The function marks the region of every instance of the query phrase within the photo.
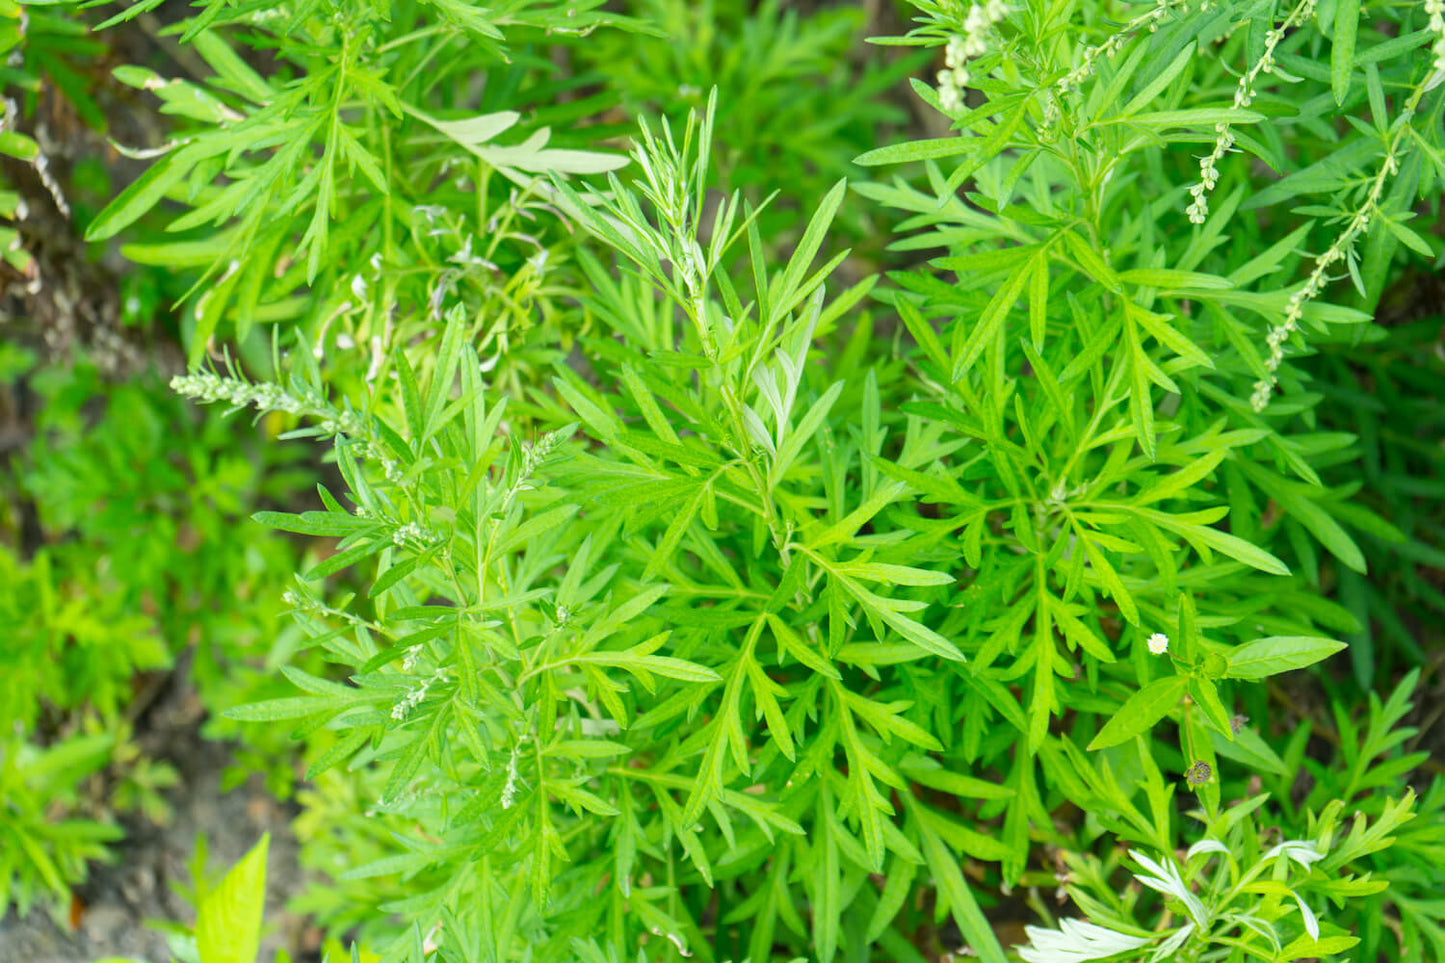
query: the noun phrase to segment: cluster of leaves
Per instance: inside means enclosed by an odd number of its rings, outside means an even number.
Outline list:
[[[296,547],[236,521],[269,501],[290,500],[297,482],[310,476],[293,464],[300,452],[237,437],[234,427],[216,415],[200,419],[157,381],[105,385],[86,362],[41,365],[34,354],[18,348],[7,354],[5,397],[30,396],[37,411],[26,428],[35,433],[26,449],[7,463],[0,484],[8,510],[0,520],[0,568],[7,590],[0,594],[0,657],[7,668],[0,683],[0,727],[5,733],[0,808],[6,822],[0,900],[25,910],[42,895],[52,905],[68,902],[70,885],[85,878],[85,861],[105,856],[100,843],[118,838],[113,813],[137,810],[160,822],[169,817],[162,791],[178,780],[171,766],[142,756],[132,739],[134,718],[182,657],[186,678],[215,712],[279,689],[273,666],[290,658],[298,632],[275,632],[286,575],[301,559]],[[274,792],[285,795],[294,779],[284,736],[261,737],[244,754],[252,766],[265,768]],[[218,719],[216,736],[236,728]]]
[[[1445,788],[1409,783],[1425,756],[1406,717],[1425,652],[1413,636],[1439,604],[1436,482],[1397,483],[1439,465],[1429,367],[1409,352],[1438,340],[1438,318],[1389,331],[1371,322],[1384,291],[1405,272],[1440,266],[1420,214],[1438,218],[1445,69],[1423,52],[1439,40],[1438,14],[1371,1],[1156,3],[1122,14],[1109,3],[920,1],[893,68],[836,69],[850,16],[651,3],[634,19],[594,4],[306,1],[275,11],[214,1],[175,29],[216,76],[200,84],[128,67],[116,74],[181,118],[175,137],[89,227],[98,241],[183,204],[169,231],[121,248],[135,262],[198,269],[189,357],[234,334],[242,365],[176,379],[181,394],[296,425],[286,437],[327,441],[337,470],[308,512],[262,511],[257,520],[326,546],[288,589],[298,655],[278,669],[298,693],[233,708],[228,719],[305,740],[304,862],[335,877],[299,902],[335,933],[356,929],[389,960],[883,959],[913,963],[963,948],[985,960],[1421,958],[1445,933],[1437,876],[1445,842]],[[949,135],[884,142],[899,115],[869,98],[893,74],[941,54],[947,69],[913,91]],[[642,122],[629,157],[585,149],[615,134],[613,106],[694,107],[685,119]],[[897,238],[860,279],[838,239],[890,218]],[[1352,674],[1275,678],[1337,654],[1349,641]],[[830,94],[792,103],[782,86],[808,73]],[[1359,723],[1349,707],[1404,675]],[[1041,916],[1014,950],[1004,924]],[[636,75],[669,62],[667,90]]]
[[[714,145],[713,170],[718,181],[741,191],[755,203],[780,190],[779,202],[759,213],[765,237],[794,239],[805,223],[796,206],[824,193],[839,177],[856,177],[862,172],[852,160],[875,145],[882,132],[907,125],[909,117],[887,94],[926,62],[922,54],[884,60],[856,41],[869,25],[869,11],[862,5],[822,5],[811,15],[800,14],[796,5],[769,0],[755,5],[726,0],[649,0],[636,4],[637,15],[658,30],[655,36],[602,32],[572,54],[607,81],[630,116],[656,115],[679,117],[702,108],[716,90],[719,128],[729,134]],[[832,230],[874,255],[887,233],[878,229],[876,213],[860,206],[844,207]]]
[[[213,73],[204,83],[166,76],[142,65],[117,68],[116,79],[159,100],[163,112],[182,118],[171,140],[141,153],[159,156],[89,224],[88,239],[109,239],[168,200],[184,206],[157,237],[121,248],[134,263],[196,269],[186,315],[192,365],[200,360],[217,332],[233,334],[245,349],[256,324],[306,323],[336,355],[385,353],[376,346],[409,338],[437,320],[434,307],[448,298],[467,303],[478,319],[472,336],[517,371],[527,371],[532,339],[549,346],[557,336],[531,339],[537,293],[550,287],[549,268],[564,258],[565,240],[529,233],[549,198],[535,190],[531,171],[591,173],[613,168],[621,159],[573,146],[610,129],[552,129],[606,107],[606,96],[554,104],[596,80],[585,75],[555,78],[536,41],[553,31],[581,34],[626,18],[599,11],[600,2],[516,4],[489,10],[458,2],[358,2],[305,3],[286,10],[209,5],[207,12],[173,28]],[[260,75],[242,53],[264,49],[272,59],[269,76]],[[472,84],[481,75],[491,78],[477,104]],[[359,367],[374,379],[378,373],[363,360]]]

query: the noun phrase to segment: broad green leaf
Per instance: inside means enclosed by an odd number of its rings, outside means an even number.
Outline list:
[[[1278,959],[1288,961],[1322,959],[1339,956],[1354,948],[1361,940],[1357,937],[1345,934],[1337,935],[1325,935],[1318,939],[1311,938],[1307,932],[1299,936],[1280,951]]]
[[[1202,709],[1204,715],[1215,731],[1225,736],[1228,740],[1233,741],[1234,735],[1229,714],[1219,696],[1217,688],[1212,680],[1190,677],[1189,682],[1189,691],[1191,699]]]
[[[201,963],[255,963],[258,953],[265,898],[266,867],[269,834],[263,834],[260,840],[227,874],[220,884],[207,892],[198,909],[196,929],[196,941]]]
[[[1156,680],[1133,693],[1088,745],[1088,750],[1098,750],[1118,745],[1146,732],[1178,705],[1187,688],[1188,676],[1171,675]]]
[[[1234,740],[1230,741],[1222,734],[1211,732],[1210,737],[1216,751],[1221,755],[1259,771],[1280,775],[1288,775],[1290,770],[1274,750],[1253,729],[1246,727],[1234,732]]]
[[[1229,653],[1226,677],[1258,681],[1273,675],[1309,666],[1326,658],[1347,647],[1345,643],[1325,638],[1297,636],[1284,636],[1259,639],[1237,647]]]

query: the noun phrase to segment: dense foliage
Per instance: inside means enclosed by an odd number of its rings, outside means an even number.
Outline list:
[[[280,795],[295,792],[307,888],[292,906],[373,959],[926,961],[957,952],[991,961],[1445,959],[1445,802],[1434,717],[1413,705],[1441,673],[1442,565],[1440,187],[1445,179],[1445,4],[1348,1],[915,0],[892,8],[779,4],[301,0],[280,6],[203,0],[172,23],[145,0],[117,12],[14,3],[14,85],[65,103],[98,129],[109,105],[154,112],[149,136],[81,185],[77,229],[119,276],[132,328],[187,359],[168,384],[98,372],[46,335],[0,357],[6,383],[47,400],[4,481],[27,508],[5,522],[0,683],[0,901],[54,903],[119,834],[109,814],[133,806],[163,817],[167,767],[125,750],[141,679],[182,659],[214,723]],[[182,959],[253,959],[265,843],[219,884],[198,887],[199,925],[171,936]],[[57,203],[42,138],[6,131],[0,148]],[[18,191],[10,266],[22,298],[43,298]],[[115,57],[136,30],[156,40],[145,63]],[[29,22],[72,41],[30,44]]]

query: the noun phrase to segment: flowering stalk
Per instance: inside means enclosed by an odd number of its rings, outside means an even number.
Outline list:
[[[444,680],[446,673],[445,669],[438,669],[432,676],[422,679],[417,686],[407,691],[391,710],[391,718],[395,721],[405,721],[413,709],[423,701],[432,685]]]
[[[1255,383],[1250,403],[1256,412],[1263,411],[1268,404],[1277,380],[1277,371],[1283,359],[1283,345],[1298,328],[1305,304],[1316,297],[1331,281],[1326,273],[1331,265],[1348,258],[1356,240],[1367,230],[1373,216],[1381,213],[1378,204],[1390,177],[1399,171],[1399,152],[1406,134],[1411,130],[1410,122],[1423,95],[1445,78],[1445,68],[1437,65],[1414,89],[1395,124],[1395,132],[1388,143],[1383,161],[1371,181],[1364,201],[1348,219],[1346,226],[1329,248],[1315,259],[1314,267],[1304,285],[1292,293],[1287,304],[1284,322],[1270,328],[1267,337],[1268,353],[1265,376]],[[1445,3],[1445,0],[1428,0],[1429,3]]]
[[[1062,95],[1076,88],[1085,80],[1093,74],[1101,57],[1112,58],[1139,31],[1146,27],[1152,32],[1157,30],[1159,24],[1172,8],[1178,7],[1182,11],[1187,11],[1190,0],[1156,0],[1155,7],[1131,20],[1101,44],[1085,48],[1080,64],[1057,82],[1058,92]],[[1211,0],[1204,0],[1200,10],[1207,10]]]
[[[1445,74],[1445,0],[1425,0],[1424,8],[1428,18],[1428,28],[1437,36],[1432,48],[1434,74]]]
[[[179,375],[172,378],[169,388],[181,395],[202,404],[224,402],[234,410],[252,407],[261,413],[280,411],[292,415],[318,418],[322,436],[339,435],[364,442],[362,450],[366,457],[380,464],[388,480],[394,483],[400,480],[400,469],[396,462],[386,454],[382,442],[370,430],[365,420],[353,411],[336,409],[309,389],[299,396],[278,385],[266,382],[252,383],[240,377],[224,377],[213,372],[204,370],[188,375]]]
[[[937,74],[940,108],[947,113],[953,113],[963,106],[963,90],[972,78],[966,66],[968,60],[982,56],[987,50],[987,35],[993,25],[1004,19],[1008,11],[1005,0],[987,0],[986,4],[972,4],[964,20],[963,33],[950,37],[945,50],[945,68]]]
[[[1288,30],[1301,24],[1314,13],[1316,0],[1300,0],[1282,24],[1267,32],[1264,52],[1259,59],[1242,75],[1234,93],[1233,106],[1237,109],[1249,108],[1256,94],[1253,84],[1261,73],[1271,73],[1275,67],[1274,52]],[[1200,161],[1200,181],[1189,189],[1194,201],[1185,209],[1192,224],[1204,224],[1209,212],[1207,194],[1214,189],[1218,180],[1217,164],[1232,148],[1235,140],[1230,123],[1223,122],[1216,125],[1216,140],[1212,151]]]
[[[278,385],[267,383],[254,384],[239,378],[226,378],[209,371],[200,371],[194,374],[173,377],[169,385],[172,390],[199,403],[227,402],[235,409],[254,407],[258,412],[281,411],[295,415],[316,413],[315,403],[290,394]]]

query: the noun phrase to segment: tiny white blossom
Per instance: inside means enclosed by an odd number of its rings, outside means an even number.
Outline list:
[[[514,805],[520,779],[517,763],[518,755],[518,749],[513,746],[508,765],[507,778],[500,802],[503,809],[508,809]]]
[[[1155,655],[1162,655],[1168,651],[1169,640],[1166,634],[1156,632],[1148,637],[1147,644],[1148,648],[1151,653]]]

